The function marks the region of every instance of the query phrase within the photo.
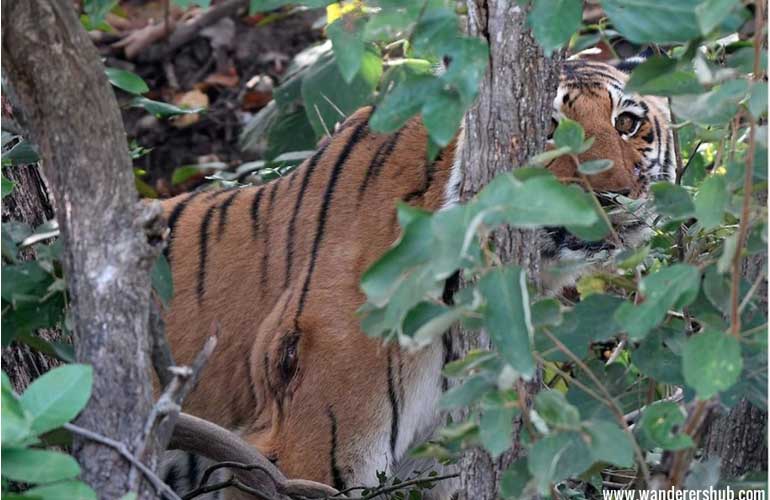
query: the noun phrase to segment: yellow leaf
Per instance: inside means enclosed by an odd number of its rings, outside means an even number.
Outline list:
[[[362,4],[361,0],[348,0],[328,5],[326,9],[327,17],[327,25],[332,23],[346,14],[361,8]]]
[[[606,289],[606,284],[604,280],[598,277],[590,276],[585,276],[577,281],[577,290],[582,300],[583,299],[592,294],[603,293]]]

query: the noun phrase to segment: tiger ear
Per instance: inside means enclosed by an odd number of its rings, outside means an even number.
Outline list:
[[[615,62],[613,66],[617,69],[625,73],[629,74],[638,66],[646,61],[647,59],[655,54],[653,48],[649,46],[636,55],[632,57]]]

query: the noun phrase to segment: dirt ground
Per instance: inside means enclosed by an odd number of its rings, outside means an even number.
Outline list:
[[[169,56],[154,61],[146,55],[173,40],[174,32],[186,23],[194,22],[205,12],[194,8],[183,11],[173,6],[166,19],[170,19],[169,37],[149,43],[144,35],[151,27],[164,23],[163,3],[130,0],[119,3],[122,16],[108,15],[107,22],[117,29],[113,33],[92,32],[92,36],[105,60],[106,66],[132,71],[143,78],[150,90],[145,96],[151,99],[182,105],[207,107],[206,113],[174,119],[158,119],[143,109],[128,107],[133,95],[117,90],[127,134],[133,144],[150,151],[133,161],[136,167],[147,173],[142,179],[162,197],[184,191],[189,185],[171,186],[171,173],[179,166],[220,162],[232,166],[258,158],[259,152],[244,153],[238,149],[238,137],[243,125],[272,98],[272,88],[278,85],[294,55],[322,39],[324,10],[283,9],[273,13],[251,16],[241,10],[235,15],[225,17],[199,31]],[[210,10],[225,2],[214,1]]]

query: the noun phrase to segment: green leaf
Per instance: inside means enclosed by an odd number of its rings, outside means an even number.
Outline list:
[[[532,304],[531,310],[532,322],[535,327],[541,326],[556,325],[560,324],[562,320],[561,306],[558,300],[551,298],[546,298]]]
[[[693,302],[697,296],[700,284],[700,271],[695,267],[684,264],[677,264],[661,269],[655,273],[644,278],[640,285],[640,291],[644,296],[644,301],[638,305],[634,305],[629,302],[622,304],[615,313],[615,320],[623,326],[632,340],[639,340],[645,337],[649,331],[660,323],[666,316],[669,309],[680,309]]]
[[[25,492],[25,496],[42,500],[97,500],[96,494],[89,486],[82,482],[78,481],[66,481],[49,485],[41,486],[30,489]]]
[[[164,306],[168,307],[174,292],[172,274],[170,265],[165,256],[161,253],[156,260],[151,273],[151,280],[153,288],[157,293],[164,305]]]
[[[626,38],[635,43],[663,43],[686,42],[698,37],[700,33],[696,22],[695,8],[701,0],[602,0],[601,4],[616,29]]]
[[[561,147],[555,149],[549,150],[538,154],[529,159],[529,163],[536,165],[544,165],[548,163],[552,160],[564,155],[570,153],[571,149],[568,147]]]
[[[211,0],[173,0],[174,3],[183,9],[187,9],[191,6],[198,6],[202,8],[207,8],[211,5]]]
[[[500,483],[500,495],[505,499],[517,500],[524,497],[522,494],[531,477],[529,472],[526,458],[521,458],[513,463],[502,473]]]
[[[726,182],[724,176],[718,175],[711,175],[705,180],[696,196],[694,204],[696,217],[705,230],[710,230],[719,226],[722,222],[725,210],[729,201]]]
[[[78,464],[71,456],[58,452],[34,449],[2,449],[2,476],[10,480],[35,484],[48,483],[76,477],[81,472]]]
[[[618,268],[625,270],[632,270],[641,265],[650,253],[650,249],[649,245],[645,245],[638,248],[628,248],[617,255],[616,260]]]
[[[553,427],[562,430],[578,430],[580,423],[580,415],[578,409],[567,401],[562,393],[554,390],[543,390],[535,396],[534,408],[543,420]]]
[[[610,170],[613,166],[613,160],[590,160],[592,161],[581,162],[578,167],[578,171],[586,175],[594,175]]]
[[[3,447],[15,446],[21,444],[31,437],[31,431],[29,419],[13,390],[7,375],[2,371],[3,388],[2,386],[2,399],[0,409],[2,413],[2,425],[0,428],[2,431],[2,443]]]
[[[654,197],[655,208],[658,213],[672,217],[676,219],[683,219],[691,217],[695,214],[695,207],[687,190],[678,185],[667,182],[659,182],[652,185],[651,189]]]
[[[181,108],[171,104],[163,102],[151,100],[144,97],[136,97],[130,102],[129,106],[142,108],[159,118],[167,118],[180,115],[200,113],[200,112],[205,111],[205,108]]]
[[[694,443],[689,435],[677,433],[676,429],[681,430],[682,425],[685,421],[685,415],[676,403],[664,401],[659,401],[644,409],[639,424],[640,431],[653,447],[659,447],[665,450],[678,450],[692,447]]]
[[[356,12],[344,16],[331,24],[327,28],[327,34],[332,42],[335,58],[342,76],[346,83],[350,84],[360,69],[365,49],[362,29],[367,20]]]
[[[368,301],[378,307],[384,307],[392,295],[409,272],[411,267],[427,260],[431,252],[430,243],[430,219],[428,214],[424,212],[415,215],[406,227],[399,241],[376,262],[366,270],[361,279],[361,287],[367,297]]]
[[[734,336],[718,331],[706,331],[692,337],[684,344],[682,369],[686,383],[695,390],[699,399],[704,400],[708,399],[720,392],[729,389],[737,382],[743,366],[740,343]]]
[[[459,128],[465,109],[458,93],[449,91],[445,89],[441,89],[435,94],[427,98],[424,103],[422,109],[423,121],[429,133],[432,140],[442,147],[446,146],[455,136]]]
[[[534,5],[528,17],[528,21],[536,39],[543,49],[546,56],[550,56],[553,51],[566,43],[581,25],[583,6],[582,0],[534,0]]]
[[[748,103],[748,109],[753,116],[758,119],[767,114],[768,110],[768,83],[764,81],[754,82],[751,87],[749,100]]]
[[[479,211],[486,211],[484,222],[493,226],[504,223],[520,227],[533,227],[545,225],[560,226],[559,225],[589,227],[600,219],[589,195],[576,186],[566,186],[550,175],[537,176],[528,179],[523,183],[510,174],[503,174],[496,177],[478,194],[476,203]]]
[[[727,81],[715,89],[703,94],[676,96],[672,98],[672,108],[680,119],[689,120],[703,126],[714,126],[723,125],[730,121],[738,110],[738,104],[747,95],[749,85],[745,79]]]
[[[446,391],[440,398],[440,406],[446,409],[461,408],[466,407],[481,399],[482,396],[496,387],[487,377],[481,375],[477,375],[469,378],[461,385],[453,387]]]
[[[559,123],[553,135],[553,139],[558,149],[564,147],[569,148],[570,152],[576,154],[581,153],[585,139],[584,131],[582,127],[579,123],[568,118],[563,118]]]
[[[1,185],[2,188],[1,193],[1,197],[4,198],[11,193],[15,185],[16,184],[8,179],[3,175],[1,179],[2,184]]]
[[[93,370],[89,365],[71,364],[58,367],[44,374],[33,382],[20,397],[20,402],[32,419],[31,427],[34,432],[39,434],[58,427],[72,420],[84,407],[90,396],[93,377]]]
[[[684,381],[681,370],[682,362],[681,357],[676,355],[665,343],[666,341],[664,334],[666,330],[663,328],[658,328],[652,332],[642,341],[640,345],[632,354],[632,360],[639,371],[659,382],[675,385],[683,385]]]
[[[90,21],[94,24],[99,24],[106,16],[117,4],[119,0],[86,0],[83,5],[85,13],[89,16]]]
[[[421,110],[426,97],[433,95],[440,84],[437,78],[430,75],[409,73],[404,69],[403,81],[398,82],[391,91],[386,94],[371,117],[370,125],[375,132],[390,133],[394,132],[403,126],[407,120]]]
[[[9,150],[2,154],[2,162],[3,166],[10,166],[31,164],[39,161],[39,156],[36,147],[26,140],[22,139]]]
[[[669,96],[687,94],[696,94],[704,91],[703,87],[699,82],[694,72],[679,69],[677,60],[661,56],[653,56],[634,69],[625,87],[626,92],[636,92],[643,95]]]
[[[590,450],[578,432],[560,432],[558,433],[550,434],[537,441],[529,451],[528,464],[530,473],[535,477],[540,494],[547,494],[551,484],[580,474],[587,470],[593,462]]]
[[[105,72],[111,84],[125,91],[135,95],[140,95],[149,91],[149,88],[142,78],[134,73],[116,68],[105,68]]]
[[[599,420],[599,421],[594,420],[587,423],[585,429],[590,437],[589,447],[594,461],[608,463],[619,467],[630,468],[634,462],[634,455],[633,444],[630,436],[619,427],[617,423]]]
[[[531,351],[533,330],[529,309],[529,295],[527,290],[525,273],[518,267],[513,266],[492,269],[479,280],[478,287],[485,299],[486,305],[483,310],[484,323],[487,331],[505,361],[524,377],[528,379],[534,375],[536,367]]]
[[[480,419],[479,429],[481,442],[493,458],[496,458],[510,448],[512,443],[513,419],[518,412],[517,408],[501,405],[483,409]]]
[[[581,357],[587,354],[589,346],[593,342],[605,341],[620,332],[622,328],[614,318],[615,312],[624,301],[620,298],[601,294],[592,294],[576,304],[573,310],[564,315],[564,321],[550,332],[557,338],[571,351]],[[566,355],[559,353],[548,356],[548,360],[560,360],[567,361]],[[538,339],[549,349],[553,347],[551,341],[539,334]]]
[[[703,0],[703,2],[695,8],[696,17],[700,31],[703,36],[707,36],[719,26],[725,18],[727,18],[735,6],[739,4],[739,0]]]

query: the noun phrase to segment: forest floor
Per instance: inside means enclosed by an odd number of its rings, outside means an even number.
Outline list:
[[[187,190],[204,174],[178,185],[171,184],[173,170],[185,165],[223,164],[231,166],[260,157],[259,151],[242,152],[238,146],[238,136],[243,126],[272,99],[272,89],[279,84],[293,57],[300,51],[321,40],[325,12],[321,9],[286,9],[268,14],[250,16],[244,12],[224,16],[202,28],[191,28],[208,22],[212,12],[229,1],[215,1],[207,11],[194,7],[181,9],[172,4],[167,12],[163,1],[124,0],[107,17],[108,31],[90,31],[91,35],[105,61],[106,66],[131,71],[143,78],[150,90],[144,97],[181,106],[206,107],[205,113],[179,117],[171,120],[159,119],[142,109],[128,106],[133,96],[116,89],[121,106],[127,134],[134,147],[142,148],[146,152],[134,160],[134,166],[145,173],[141,180],[161,197],[171,196]],[[185,30],[191,34],[177,49],[169,48]]]

